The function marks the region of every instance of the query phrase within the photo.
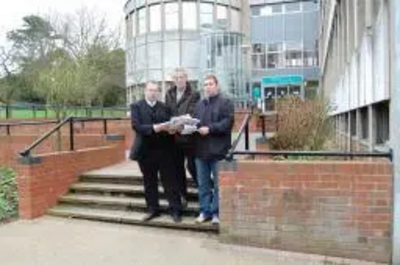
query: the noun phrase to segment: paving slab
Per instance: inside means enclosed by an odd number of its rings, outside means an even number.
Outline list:
[[[318,256],[256,249],[223,245],[218,242],[217,236],[207,233],[198,233],[141,227],[79,220],[72,220],[48,216],[31,221],[20,221],[0,226],[0,264],[11,265],[160,265],[174,264],[179,265],[201,265],[205,264],[230,265],[251,265],[278,264],[291,265],[310,264],[321,265],[325,264],[336,265],[368,265],[372,263],[329,258]]]

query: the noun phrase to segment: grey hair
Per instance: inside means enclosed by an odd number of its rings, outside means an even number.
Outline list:
[[[188,76],[188,74],[186,68],[182,67],[179,67],[175,68],[175,75],[178,73],[182,73],[186,76]]]

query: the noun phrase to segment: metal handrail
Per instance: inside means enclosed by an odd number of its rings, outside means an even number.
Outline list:
[[[20,152],[20,155],[24,157],[29,156],[31,151],[38,146],[55,132],[59,130],[62,126],[73,120],[73,117],[67,117],[56,126],[43,135],[43,136],[36,140],[24,150]]]
[[[70,149],[72,152],[75,148],[74,143],[74,127],[73,127],[75,122],[86,122],[103,121],[104,130],[104,134],[107,134],[108,131],[107,126],[107,121],[113,121],[126,120],[130,119],[126,117],[122,118],[114,117],[116,118],[83,118],[70,116],[66,118],[62,121],[56,126],[44,134],[43,136],[36,140],[24,150],[19,153],[19,154],[23,157],[29,156],[32,150],[38,146],[47,139],[54,133],[59,130],[63,126],[68,123],[69,123],[70,137]]]
[[[234,155],[278,155],[287,156],[291,155],[296,156],[314,156],[337,157],[376,157],[387,158],[391,161],[393,156],[391,151],[387,152],[358,152],[336,151],[291,151],[287,150],[283,151],[274,150],[262,151],[257,151],[240,150],[231,152]]]
[[[241,138],[244,132],[245,134],[245,149],[248,150],[249,148],[249,123],[251,119],[251,113],[247,113],[243,121],[239,130],[239,132],[236,138],[232,144],[232,146],[226,157],[227,160],[231,160],[233,157],[234,153]]]

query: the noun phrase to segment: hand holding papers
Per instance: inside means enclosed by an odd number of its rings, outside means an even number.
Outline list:
[[[179,126],[180,125],[187,125],[196,126],[200,121],[200,120],[193,118],[189,115],[181,115],[183,116],[173,117],[171,120],[171,125],[175,126],[175,125]]]
[[[185,135],[186,135],[192,134],[197,131],[197,126],[191,125],[184,125],[184,127],[182,131],[181,130],[180,134]]]
[[[179,131],[181,135],[188,135],[193,133],[197,131],[197,125],[200,121],[200,120],[193,118],[189,115],[181,115],[183,116],[173,117],[170,122],[170,133],[171,133],[175,131]]]

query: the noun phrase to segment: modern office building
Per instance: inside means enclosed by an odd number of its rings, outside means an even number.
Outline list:
[[[219,78],[223,92],[236,99],[239,105],[246,97],[246,66],[244,58],[248,40],[244,33],[248,32],[249,22],[249,6],[247,1],[239,0],[130,0],[125,4],[126,24],[126,81],[128,89],[128,103],[140,98],[145,81],[152,80],[159,82],[164,93],[171,84],[171,79],[175,68],[184,66],[188,71],[190,83],[196,88],[200,87],[199,81],[208,73],[215,73]]]
[[[298,95],[302,97],[307,96],[309,90],[318,86],[319,74],[318,55],[319,6],[318,1],[313,0],[309,1],[305,0],[301,1],[289,0],[250,0],[251,16],[251,29],[250,33],[251,47],[251,77],[253,96],[259,98],[259,105],[266,111],[274,110],[276,100],[286,95]]]
[[[331,115],[335,118],[335,125],[338,142],[342,149],[361,150],[380,150],[389,148],[389,125],[391,62],[394,55],[390,53],[391,48],[390,40],[393,33],[390,29],[389,20],[391,11],[389,7],[389,0],[368,0],[334,1],[326,0],[321,2],[320,15],[321,19],[320,30],[320,57],[322,77],[321,84],[324,96],[330,100],[334,108]]]

